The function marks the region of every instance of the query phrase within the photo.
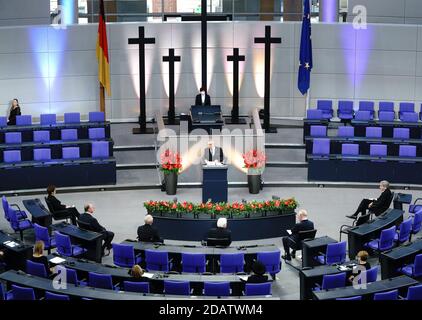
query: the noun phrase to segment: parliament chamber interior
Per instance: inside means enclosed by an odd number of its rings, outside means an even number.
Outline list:
[[[0,298],[2,306],[13,300],[61,300],[75,303],[84,300],[136,300],[151,303],[206,303],[211,300],[227,303],[281,303],[288,300],[371,301],[383,300],[422,301],[422,1],[416,0],[77,0],[0,0],[0,193],[2,204],[0,222]]]

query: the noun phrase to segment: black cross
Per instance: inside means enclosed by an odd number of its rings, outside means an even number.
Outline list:
[[[168,62],[169,64],[169,99],[168,120],[168,124],[176,124],[175,117],[175,98],[174,79],[174,75],[175,71],[174,70],[175,62],[179,62],[181,61],[181,57],[179,56],[175,56],[173,47],[169,50],[169,55],[167,56],[163,56],[163,62]]]
[[[201,52],[202,68],[201,66],[202,74],[202,86],[206,91],[207,87],[207,0],[201,0]]]
[[[239,48],[233,48],[233,55],[227,55],[227,61],[233,62],[233,102],[232,113],[231,121],[226,121],[226,123],[231,124],[238,124],[242,123],[243,124],[247,122],[243,119],[239,119],[239,62],[245,61],[245,55],[239,55]]]
[[[281,38],[271,37],[271,26],[267,25],[265,28],[265,37],[255,38],[254,43],[265,43],[265,66],[264,97],[264,128],[267,133],[272,132],[276,132],[276,129],[270,127],[270,79],[271,57],[271,44],[276,43],[281,43],[282,39]]]
[[[139,99],[140,107],[140,111],[139,122],[140,128],[134,128],[133,131],[134,134],[141,134],[152,133],[152,130],[148,130],[146,126],[146,106],[145,69],[145,44],[155,44],[155,38],[145,38],[145,34],[144,27],[140,26],[138,30],[138,38],[128,38],[128,44],[138,44],[139,48],[139,72],[140,94]]]

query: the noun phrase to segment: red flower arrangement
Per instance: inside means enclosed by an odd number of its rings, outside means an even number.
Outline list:
[[[247,152],[243,155],[244,163],[244,168],[247,168],[249,172],[250,171],[255,172],[262,173],[263,170],[265,166],[266,161],[266,157],[264,153],[263,152],[259,150],[254,149]]]
[[[195,204],[191,202],[178,202],[156,201],[149,201],[144,203],[144,206],[149,213],[159,212],[178,213],[187,213],[189,212],[202,213],[232,216],[245,214],[246,213],[270,211],[283,213],[284,212],[290,212],[298,207],[298,202],[293,198],[287,199],[261,201],[255,201],[243,203],[235,202],[231,204],[229,203],[211,203],[211,202]]]
[[[160,157],[161,163],[161,170],[166,174],[174,172],[178,174],[182,167],[180,154],[176,152],[172,152],[171,150],[167,149],[166,149],[164,153],[162,153]]]

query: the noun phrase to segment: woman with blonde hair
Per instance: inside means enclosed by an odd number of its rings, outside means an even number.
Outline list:
[[[50,268],[50,266],[48,260],[46,256],[44,256],[44,242],[42,241],[37,241],[34,246],[33,254],[30,260],[33,262],[38,263],[44,264],[46,271],[48,275],[51,275],[52,273],[53,268]]]
[[[145,272],[139,265],[134,265],[129,272],[129,273],[131,276],[132,277],[130,281],[137,282],[148,282],[149,280],[148,278],[143,276]]]
[[[12,104],[9,115],[8,120],[8,125],[16,125],[16,117],[21,115],[21,110],[20,108],[18,98],[17,100],[16,98],[12,100]]]
[[[369,262],[367,261],[369,257],[369,255],[367,251],[361,250],[363,251],[359,251],[356,257],[358,264],[359,267],[361,268],[365,268],[365,270],[367,270],[371,269],[371,266]],[[352,283],[355,277],[354,275],[353,275],[349,277],[349,281]],[[356,271],[358,275],[361,273],[360,269]]]

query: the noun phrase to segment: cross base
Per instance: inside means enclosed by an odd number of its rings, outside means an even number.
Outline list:
[[[238,119],[231,117],[230,118],[226,118],[225,120],[225,124],[231,125],[238,124],[246,124],[246,120],[242,118],[236,118]]]
[[[180,119],[177,118],[172,121],[170,119],[166,118],[165,120],[164,118],[164,124],[169,125],[180,125]]]
[[[137,128],[133,128],[132,133],[135,134],[154,134],[155,132],[153,128],[144,128],[141,127]]]
[[[265,129],[265,133],[278,133],[277,128],[275,127],[270,127]]]

